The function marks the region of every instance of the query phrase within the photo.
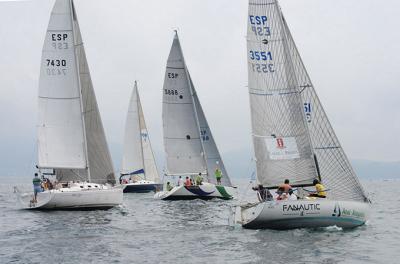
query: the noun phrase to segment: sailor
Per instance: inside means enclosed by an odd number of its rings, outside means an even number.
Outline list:
[[[221,185],[222,172],[217,166],[215,170],[215,175],[217,183],[217,185]]]
[[[173,186],[169,183],[171,182],[167,182],[166,188],[168,192],[172,190],[173,188]]]
[[[42,188],[41,185],[42,181],[41,180],[38,176],[38,173],[35,173],[34,176],[33,181],[32,179],[34,191],[34,197],[33,202],[36,203],[37,203],[37,193],[42,192]]]
[[[182,176],[179,176],[178,182],[178,186],[183,186],[184,184],[184,180],[183,182]]]
[[[203,178],[201,173],[200,173],[196,176],[195,180],[195,184],[198,185],[202,185]]]
[[[285,179],[284,184],[282,184],[278,187],[278,191],[279,189],[283,191],[281,192],[288,194],[289,192],[292,188],[292,187],[289,183],[289,179]]]
[[[191,184],[191,182],[188,176],[187,175],[185,182],[185,186],[190,186]]]
[[[324,186],[322,185],[318,179],[314,179],[313,184],[315,186],[316,190],[316,192],[309,194],[309,197],[313,197],[326,198],[326,190]]]
[[[269,201],[273,200],[273,197],[269,190],[266,188],[264,188],[262,184],[260,184],[256,187],[254,187],[251,189],[258,191],[258,197],[260,201],[261,202],[265,201]]]

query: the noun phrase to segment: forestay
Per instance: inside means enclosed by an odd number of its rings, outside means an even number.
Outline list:
[[[258,182],[266,186],[276,186],[283,183],[284,179],[290,179],[292,185],[311,185],[313,180],[317,177],[310,141],[304,117],[302,100],[298,92],[298,83],[287,47],[281,13],[276,0],[250,0],[249,6],[247,46],[248,46],[248,59],[249,89],[252,121],[253,139],[256,159],[257,175]]]
[[[111,159],[93,88],[74,6],[72,0],[57,0],[52,12],[43,49],[39,94],[39,167],[55,168],[58,181],[81,180],[86,180],[98,183],[116,183]],[[74,159],[80,161],[72,164],[63,160]],[[72,147],[76,151],[69,151]],[[51,147],[57,150],[52,152]],[[53,132],[51,128],[56,128]],[[75,166],[78,162],[80,166]],[[64,102],[68,105],[63,106]]]
[[[206,167],[204,155],[200,138],[200,133],[194,108],[192,94],[186,67],[177,34],[174,38],[170,53],[168,58],[163,89],[163,126],[164,142],[167,164],[167,174],[196,174],[206,172]]]

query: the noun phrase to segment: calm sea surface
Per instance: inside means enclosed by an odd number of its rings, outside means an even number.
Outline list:
[[[258,230],[245,230],[239,226],[231,227],[228,223],[230,206],[238,202],[216,200],[205,202],[200,200],[192,201],[163,201],[153,199],[153,194],[124,194],[124,206],[106,211],[65,211],[39,212],[18,210],[12,190],[12,183],[0,185],[0,263],[292,263],[400,263],[400,181],[363,182],[373,201],[370,219],[366,225],[349,231],[344,231],[334,227],[314,230],[307,229],[284,231]],[[242,189],[243,195],[255,195]],[[239,186],[245,187],[249,184],[245,182]]]

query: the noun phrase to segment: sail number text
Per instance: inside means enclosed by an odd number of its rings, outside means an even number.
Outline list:
[[[252,70],[253,72],[264,73],[271,73],[275,72],[274,65],[275,64],[269,63],[263,64],[255,63],[251,63]]]
[[[46,59],[46,63],[45,61],[47,67],[46,71],[47,75],[53,75],[51,76],[58,75],[66,75],[66,68],[67,64],[66,60],[62,59]]]
[[[269,51],[270,52],[260,51],[254,51],[250,50],[249,53],[251,61],[252,60],[262,60],[266,61],[269,60],[273,60],[272,55],[273,54]]]
[[[266,26],[267,22],[267,16],[258,16],[250,15],[249,17],[249,21],[252,26],[251,25],[251,30],[253,31],[255,35],[262,36],[270,36],[271,34],[270,27]]]
[[[178,73],[168,73],[168,78],[173,79],[179,78],[178,77]]]
[[[68,49],[68,44],[67,40],[68,38],[68,34],[64,33],[54,33],[50,35],[52,36],[51,37],[52,45],[54,49]]]
[[[164,93],[167,95],[178,95],[178,91],[177,90],[169,89],[164,89]]]

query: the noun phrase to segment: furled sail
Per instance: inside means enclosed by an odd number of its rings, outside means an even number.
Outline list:
[[[168,58],[163,89],[163,123],[164,145],[166,154],[167,166],[167,174],[171,175],[180,174],[193,174],[204,173],[206,170],[206,166],[198,124],[192,97],[193,93],[190,82],[177,33],[174,38],[170,53]]]
[[[130,102],[126,122],[123,157],[121,174],[130,174],[134,173],[143,174],[145,179],[157,182],[160,181],[148,133],[141,104],[137,86],[137,81],[135,83]]]
[[[211,183],[216,184],[216,179],[214,176],[215,171],[217,168],[221,170],[223,176],[221,180],[221,184],[225,186],[232,186],[230,179],[228,175],[221,157],[212,134],[201,105],[190,76],[189,77],[194,94],[193,93],[194,102],[198,119],[200,130],[201,139],[202,141],[206,159],[207,165],[206,163],[208,174],[208,181]]]
[[[50,20],[43,50],[39,94],[39,167],[56,168],[57,179],[61,181],[78,180],[85,180],[100,183],[115,183],[115,179],[113,167],[91,79],[74,6],[72,0],[57,0],[53,9]],[[79,152],[80,162],[84,161],[83,166],[74,166],[66,163],[58,164],[56,163],[79,155],[64,150],[77,145],[82,146]],[[66,108],[58,101],[52,104],[52,100],[72,101]],[[50,133],[40,127],[59,127]],[[62,153],[61,157],[55,152],[48,151],[48,145]],[[46,156],[48,160],[54,160],[54,163],[44,162],[42,156]],[[79,133],[80,136],[70,136]],[[57,121],[57,126],[53,124]],[[47,149],[42,147],[47,145]]]
[[[308,127],[316,160],[318,164],[318,170],[321,177],[326,188],[330,189],[329,196],[335,199],[365,201],[366,197],[365,193],[344,151],[339,142],[323,108],[301,58],[291,34],[284,18],[282,17],[284,24],[284,29],[288,43],[288,47],[295,71],[298,82],[298,88],[301,95]]]
[[[266,186],[276,186],[283,183],[284,179],[290,179],[293,186],[311,185],[313,180],[318,177],[307,127],[304,117],[302,100],[298,88],[298,84],[289,52],[280,9],[276,0],[250,0],[249,5],[247,45],[248,49],[248,69],[249,89],[252,121],[253,141],[256,159],[257,176],[258,182]]]

